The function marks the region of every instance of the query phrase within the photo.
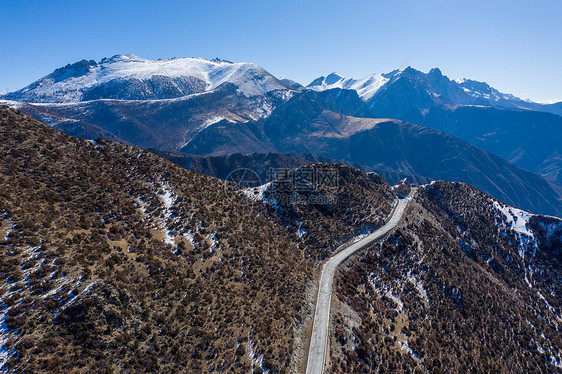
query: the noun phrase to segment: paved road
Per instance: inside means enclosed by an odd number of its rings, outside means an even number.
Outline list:
[[[319,374],[323,373],[325,362],[328,356],[328,336],[330,313],[330,305],[332,293],[332,287],[333,279],[336,269],[344,260],[357,251],[376,240],[380,238],[394,228],[400,220],[402,216],[409,199],[400,199],[389,221],[382,227],[378,229],[373,233],[344,249],[328,260],[324,265],[321,274],[314,318],[306,372],[308,374]]]

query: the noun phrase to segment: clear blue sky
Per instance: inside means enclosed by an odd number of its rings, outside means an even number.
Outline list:
[[[562,1],[495,0],[447,1],[352,0],[348,1],[265,0],[163,1],[113,1],[1,0],[0,5],[0,35],[2,44],[0,63],[0,92],[18,89],[68,63],[84,59],[99,60],[103,57],[130,52],[145,58],[196,57],[219,57],[240,62],[244,61],[255,62],[277,76],[288,77],[307,85],[314,78],[334,71],[346,76],[359,78],[374,72],[388,72],[400,66],[413,54],[407,65],[426,72],[433,67],[438,67],[451,78],[465,77],[488,82],[502,91],[541,101],[562,100]]]

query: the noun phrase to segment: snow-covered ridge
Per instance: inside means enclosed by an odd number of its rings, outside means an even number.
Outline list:
[[[337,88],[355,90],[362,99],[367,101],[373,97],[379,90],[383,86],[390,80],[381,74],[373,74],[361,79],[346,78],[336,73],[333,73],[325,77],[318,78],[306,87],[316,91],[320,91]]]
[[[499,218],[498,227],[498,233],[505,236],[508,232],[512,232],[515,238],[519,256],[523,262],[528,257],[533,257],[538,247],[538,244],[534,234],[528,225],[533,214],[507,205],[497,201],[498,200],[491,200],[493,206],[498,213]],[[533,269],[529,268],[528,275],[526,269],[525,279],[529,285],[532,278]]]
[[[397,70],[384,74],[375,73],[361,79],[347,78],[335,73],[317,78],[306,87],[310,90],[320,91],[337,88],[355,90],[364,101],[369,102],[380,92],[397,81],[403,79],[410,79],[426,86],[429,94],[446,101],[461,105],[475,105],[480,102],[493,106],[508,102],[517,107],[526,102],[513,95],[503,93],[484,82],[464,78],[460,79],[450,79],[442,74],[438,68],[431,69],[427,74],[409,67],[403,70]]]
[[[189,93],[211,91],[225,83],[231,83],[238,87],[238,91],[247,97],[259,95],[276,90],[288,90],[288,86],[257,65],[250,63],[232,63],[221,60],[209,60],[201,58],[182,58],[163,60],[149,60],[129,54],[102,59],[99,63],[84,60],[61,68],[21,90],[6,95],[7,99],[30,102],[76,102],[84,100],[84,94],[93,89],[107,90],[106,85],[110,83],[116,84],[134,80],[126,88],[131,89],[145,89],[139,82],[155,81],[150,83],[150,87],[158,95],[158,90],[169,89]]]
[[[530,218],[534,215],[533,214],[525,211],[502,204],[495,200],[493,200],[493,204],[496,209],[501,212],[505,220],[504,222],[505,228],[510,229],[517,233],[519,236],[523,236],[533,239],[534,235],[532,231],[528,226]]]
[[[519,101],[522,100],[510,94],[503,93],[484,82],[481,82],[464,78],[462,78],[453,80],[453,82],[457,84],[462,88],[464,92],[473,97],[478,98],[483,98],[489,100],[497,101],[504,100]]]

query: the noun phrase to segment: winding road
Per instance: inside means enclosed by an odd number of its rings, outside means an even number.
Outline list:
[[[322,374],[328,355],[328,338],[330,314],[330,304],[332,296],[332,285],[335,272],[337,268],[343,261],[356,252],[366,246],[379,239],[395,227],[400,220],[409,201],[409,197],[399,200],[388,222],[376,231],[339,252],[325,263],[322,269],[320,279],[310,344],[306,372],[308,374]]]

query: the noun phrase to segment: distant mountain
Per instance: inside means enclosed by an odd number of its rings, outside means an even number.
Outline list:
[[[550,113],[522,110],[514,110],[486,107],[461,106],[448,110],[430,110],[423,119],[419,119],[417,123],[452,134],[467,141],[484,150],[493,152],[516,165],[535,172],[558,184],[562,184],[562,117]]]
[[[187,58],[164,60],[146,60],[133,55],[118,55],[98,62],[83,61],[61,68],[23,89],[6,95],[3,103],[19,109],[61,131],[88,139],[99,137],[147,147],[174,150],[183,146],[199,131],[209,125],[223,120],[234,123],[251,121],[269,115],[273,108],[290,97],[296,91],[256,65],[248,63],[233,63],[224,61]]]
[[[304,89],[305,87],[303,85],[296,81],[290,79],[284,78],[280,78],[281,81],[292,88],[296,89],[297,90]]]
[[[381,75],[376,74],[360,80],[345,78],[335,74],[315,80],[308,87],[314,90],[324,90],[334,88],[354,89],[367,104],[372,116],[397,119],[447,132],[463,139],[485,150],[495,153],[519,166],[540,174],[557,183],[562,183],[562,176],[559,171],[562,167],[562,103],[547,105],[522,100],[512,95],[502,93],[485,83],[467,79],[451,80],[442,74],[439,69],[433,69],[427,74],[410,68]]]
[[[17,102],[4,102],[64,132],[88,139],[99,137],[112,140],[118,140],[143,147],[155,147],[167,150],[175,150],[184,146],[200,131],[215,123],[223,121],[227,123],[248,122],[270,114],[273,107],[292,95],[292,91],[274,91],[250,98],[239,93],[233,83],[225,83],[216,89],[199,94],[186,96],[174,99],[156,100],[95,100],[75,103],[53,104],[40,104]]]
[[[231,153],[314,153],[326,158],[360,164],[368,170],[387,173],[410,174],[417,181],[427,178],[466,181],[509,203],[540,212],[558,214],[556,186],[530,187],[516,193],[490,179],[478,177],[475,169],[471,178],[465,175],[471,169],[462,168],[456,172],[434,164],[440,156],[434,155],[427,169],[420,163],[414,171],[411,161],[413,153],[397,155],[395,160],[381,163],[374,159],[352,159],[353,150],[347,150],[344,140],[374,131],[374,123],[389,122],[367,118],[397,119],[447,132],[556,182],[562,183],[562,129],[560,116],[530,110],[536,108],[558,108],[524,101],[494,89],[485,83],[468,80],[452,81],[435,68],[426,74],[411,68],[379,75],[375,74],[360,80],[349,79],[333,74],[317,79],[307,90],[291,80],[281,81],[254,64],[188,58],[151,61],[131,55],[118,55],[98,62],[84,61],[61,68],[23,89],[7,95],[4,102],[64,132],[89,139],[100,137],[149,148],[203,155],[225,155]],[[447,146],[443,137],[435,146],[444,147],[443,156],[458,146]],[[534,198],[544,201],[552,199],[551,208],[533,203]],[[511,184],[520,185],[530,182],[524,177]],[[490,157],[479,155],[480,163]],[[481,170],[495,167],[480,165]],[[531,193],[530,197],[523,199],[524,193]],[[400,139],[406,145],[412,140]],[[36,103],[26,101],[54,101]]]
[[[358,80],[350,78],[346,78],[336,73],[332,73],[325,77],[323,76],[316,79],[307,86],[308,88],[319,91],[336,88],[355,90],[363,100],[368,101],[387,83],[389,82],[389,78],[396,74],[398,72],[393,72],[389,74],[374,74]]]
[[[373,74],[361,79],[346,78],[336,73],[316,79],[306,87],[317,91],[335,88],[351,89],[356,90],[361,98],[366,101],[377,115],[378,110],[387,109],[389,99],[403,105],[402,111],[406,113],[411,110],[422,113],[431,106],[447,106],[470,105],[514,109],[524,109],[542,111],[562,115],[562,103],[552,104],[541,104],[518,98],[510,94],[503,93],[484,82],[467,79],[452,80],[442,74],[438,68],[431,69],[427,74],[409,67],[401,71],[396,70],[386,74]]]
[[[395,172],[451,181],[464,181],[509,204],[544,214],[562,215],[562,187],[552,183],[537,175],[517,167],[495,155],[481,150],[458,138],[438,131],[395,120],[383,119],[360,118],[367,109],[364,104],[353,91],[334,89],[320,92],[306,91],[295,96],[275,109],[270,116],[259,121],[232,126],[225,122],[212,125],[199,132],[181,151],[186,153],[217,156],[243,152],[313,153],[320,156],[366,166],[372,170]]]
[[[200,58],[184,58],[164,60],[147,60],[131,54],[105,58],[98,62],[83,60],[58,69],[28,86],[4,96],[5,100],[40,103],[66,103],[104,99],[135,100],[152,100],[176,98],[211,91],[226,83],[234,84],[239,92],[247,97],[261,95],[271,91],[289,89],[288,86],[257,65],[249,63],[233,63],[222,60],[208,60]]]

